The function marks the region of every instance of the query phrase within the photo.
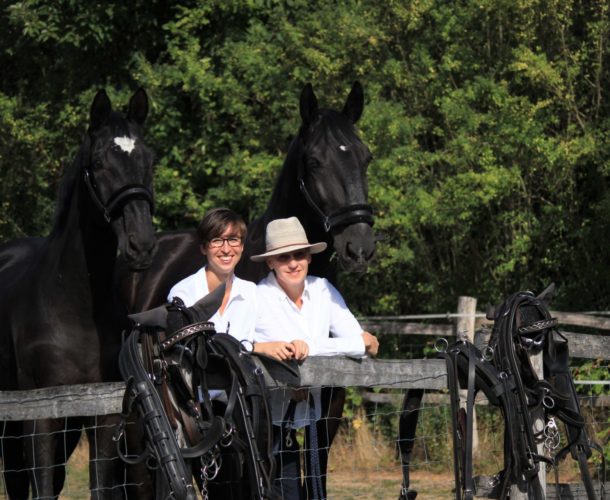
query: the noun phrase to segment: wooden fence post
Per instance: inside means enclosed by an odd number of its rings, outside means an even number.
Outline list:
[[[472,343],[474,342],[477,300],[476,298],[461,295],[458,299],[457,314],[457,320],[455,324],[455,334],[457,338],[465,338]],[[473,406],[473,427],[472,446],[473,458],[478,456],[479,450],[478,428],[476,414],[476,410]],[[462,390],[460,395],[461,405],[465,407],[467,390]]]

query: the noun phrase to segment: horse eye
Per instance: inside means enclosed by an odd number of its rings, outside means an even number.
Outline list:
[[[320,167],[321,163],[315,158],[314,157],[310,157],[307,159],[307,163],[308,167],[314,169]]]

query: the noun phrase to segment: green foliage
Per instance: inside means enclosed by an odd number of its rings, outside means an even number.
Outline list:
[[[352,82],[359,78],[365,87],[366,105],[359,132],[376,157],[369,168],[370,200],[376,211],[375,230],[382,236],[374,265],[365,276],[341,276],[349,305],[364,315],[453,310],[456,295],[469,294],[491,303],[520,288],[539,290],[553,280],[560,286],[556,309],[606,309],[610,303],[610,196],[607,189],[610,172],[608,35],[610,31],[609,6],[604,2],[576,2],[572,0],[468,1],[447,3],[436,0],[375,2],[368,0],[337,3],[299,0],[263,0],[167,2],[137,0],[129,3],[25,0],[5,2],[0,20],[0,62],[5,76],[0,83],[0,240],[49,232],[59,175],[75,153],[86,126],[88,107],[96,90],[106,86],[115,105],[123,105],[138,84],[146,87],[152,102],[146,137],[157,155],[156,186],[158,229],[192,227],[204,211],[215,205],[230,205],[250,220],[262,212],[290,140],[299,126],[298,95],[305,82],[312,82],[322,106],[341,106]]]

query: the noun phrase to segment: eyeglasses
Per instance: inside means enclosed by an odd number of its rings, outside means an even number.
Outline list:
[[[293,252],[280,254],[275,256],[275,259],[283,263],[289,262],[294,259],[295,260],[303,260],[307,258],[309,254],[309,250],[301,250]]]
[[[232,236],[227,238],[214,238],[209,241],[209,246],[213,248],[219,248],[223,246],[226,241],[230,247],[239,247],[242,243],[242,238],[237,236]]]

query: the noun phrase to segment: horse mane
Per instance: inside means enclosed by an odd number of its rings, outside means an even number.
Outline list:
[[[59,187],[53,222],[53,228],[50,235],[55,235],[60,234],[65,227],[67,223],[71,202],[77,188],[78,184],[79,175],[81,171],[82,158],[84,146],[82,144],[71,164],[64,170]]]

